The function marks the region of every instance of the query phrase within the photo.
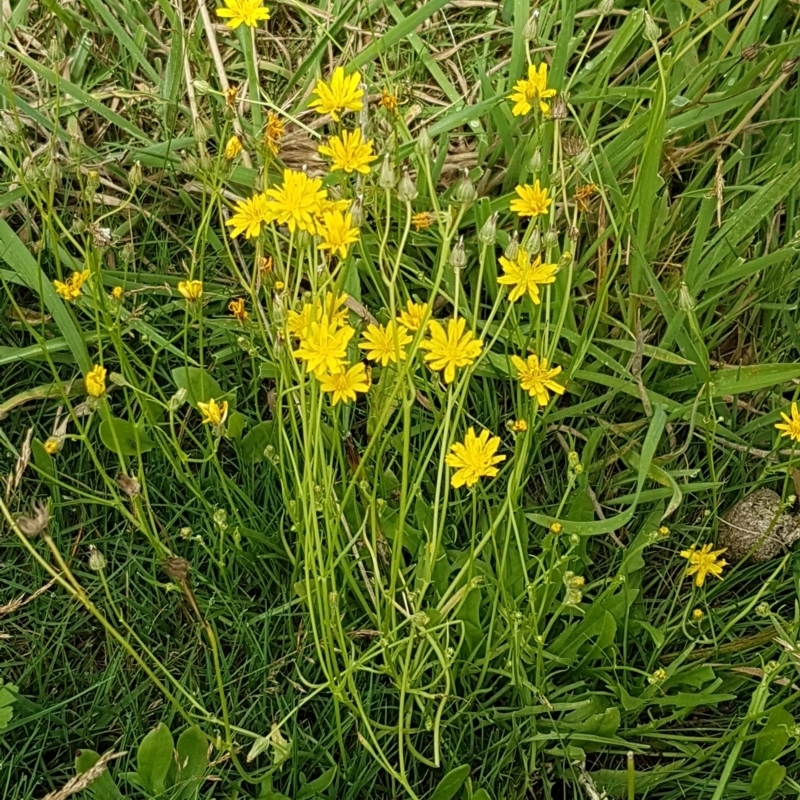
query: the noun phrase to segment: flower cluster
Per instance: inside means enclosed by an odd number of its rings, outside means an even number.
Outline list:
[[[63,299],[70,302],[76,300],[80,295],[83,284],[90,278],[90,270],[85,270],[81,272],[76,271],[65,281],[54,280],[53,284],[56,291]]]

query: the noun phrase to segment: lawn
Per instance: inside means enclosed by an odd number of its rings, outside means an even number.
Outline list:
[[[7,800],[153,798],[535,800],[725,800],[800,797],[800,553],[796,495],[800,494],[800,105],[800,5],[784,0],[616,2],[495,0],[281,0],[6,0],[0,7],[0,769],[0,795]]]

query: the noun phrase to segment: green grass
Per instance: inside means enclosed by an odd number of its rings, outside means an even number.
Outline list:
[[[798,494],[798,458],[773,427],[798,393],[800,338],[798,13],[791,2],[652,3],[647,13],[633,4],[542,3],[532,32],[530,2],[274,4],[251,49],[249,28],[231,32],[187,3],[90,0],[68,4],[15,0],[0,32],[0,474],[9,476],[0,511],[0,683],[14,686],[12,706],[0,689],[0,795],[11,800],[43,797],[73,776],[76,749],[130,751],[109,768],[127,796],[145,796],[120,776],[136,767],[137,744],[160,721],[177,733],[195,722],[209,739],[212,763],[200,797],[463,798],[730,798],[798,796],[800,556],[792,552],[764,564],[742,562],[699,589],[685,575],[681,549],[715,540],[720,514],[754,487]],[[332,274],[309,241],[269,225],[258,240],[229,239],[224,224],[232,200],[279,182],[282,166],[324,174],[316,146],[337,128],[307,109],[311,90],[339,64],[361,72],[371,100],[365,125],[379,158],[363,185],[365,218],[359,243]],[[431,302],[436,319],[464,316],[485,341],[485,356],[447,388],[423,363],[417,336],[401,369],[375,367],[370,394],[334,410],[285,347],[285,313],[334,286],[383,323],[410,297]],[[510,301],[495,279],[514,231],[531,247],[532,228],[508,210],[516,184],[548,185],[555,202],[539,231],[542,259],[561,266],[541,305]],[[471,425],[502,437],[500,476],[471,490],[449,488],[443,456]],[[544,61],[566,106],[564,119],[513,118],[507,96],[528,65]],[[529,347],[561,367],[567,392],[541,409],[520,389],[509,358]],[[398,172],[409,166],[419,194],[409,206],[377,185],[384,152]],[[225,437],[202,426],[195,402],[224,395],[231,404]],[[52,516],[47,533],[28,539],[11,520],[45,500]],[[83,376],[100,360],[109,368],[108,395],[86,408]],[[87,268],[92,275],[76,303],[62,302],[51,282]],[[270,109],[287,123],[278,160],[259,144]],[[187,304],[175,290],[188,276],[204,281],[203,304]],[[408,231],[407,214],[440,208],[432,228]],[[459,203],[457,182],[464,167],[479,193],[476,202]],[[599,187],[585,212],[575,210],[574,189],[590,182]],[[236,129],[247,153],[228,164],[221,152]],[[337,172],[324,180],[352,199],[356,180]],[[498,211],[497,243],[480,242],[476,233]],[[396,117],[376,105],[382,88],[401,98]],[[586,578],[579,602],[567,603],[569,573]],[[121,473],[138,479],[142,492],[130,499],[116,481]],[[226,310],[244,296],[250,316],[241,327]],[[231,113],[222,91],[251,79]],[[435,143],[430,158],[414,147],[424,125]],[[451,253],[463,235],[467,264],[453,270]],[[67,436],[55,457],[42,444],[57,431]],[[184,558],[191,569],[185,582],[167,559]],[[106,558],[104,570],[89,567],[92,546]],[[257,273],[262,254],[274,257],[273,273]],[[511,433],[516,418],[528,420],[527,434]]]

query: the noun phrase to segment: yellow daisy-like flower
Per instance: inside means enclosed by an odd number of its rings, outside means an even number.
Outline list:
[[[515,191],[519,197],[513,199],[510,204],[510,210],[517,213],[521,217],[529,216],[534,217],[546,214],[553,200],[548,197],[548,190],[541,188],[538,178],[532,186],[527,184],[515,186]]]
[[[76,271],[64,282],[54,279],[53,284],[56,291],[63,299],[70,302],[80,297],[82,285],[90,278],[90,270],[85,270],[81,272]]]
[[[57,454],[61,448],[62,443],[59,437],[49,437],[44,443],[44,447],[45,451],[48,455],[52,456]]]
[[[85,378],[85,388],[88,395],[92,397],[99,398],[106,392],[106,380],[107,370],[103,367],[99,365],[95,365],[87,374]]]
[[[202,281],[196,280],[180,281],[177,286],[178,291],[187,301],[195,301],[201,298],[203,293],[203,285]]]
[[[287,328],[291,336],[297,338],[303,338],[307,327],[310,322],[321,318],[324,313],[337,327],[345,325],[348,317],[348,310],[346,306],[347,294],[343,293],[338,295],[334,294],[328,294],[322,299],[317,298],[313,304],[305,303],[300,312],[289,310],[287,317]]]
[[[775,424],[775,428],[781,431],[781,437],[788,437],[796,442],[800,442],[800,411],[796,402],[792,402],[791,407],[791,417],[782,411],[781,414],[783,421]]]
[[[308,370],[319,378],[330,372],[339,372],[346,359],[347,344],[355,333],[353,328],[348,325],[340,327],[324,313],[319,320],[310,322],[302,333],[298,349],[294,351],[295,357],[304,361]]]
[[[226,25],[233,30],[243,24],[253,28],[257,27],[260,21],[264,21],[270,18],[269,8],[262,6],[262,0],[224,0],[225,7],[216,9],[217,16],[227,20]]]
[[[122,301],[124,294],[124,290],[122,286],[118,285],[112,288],[111,295],[114,300],[118,302]]]
[[[476,484],[481,477],[495,477],[499,471],[497,465],[506,459],[506,455],[495,455],[501,443],[499,436],[491,436],[488,430],[483,430],[477,437],[473,427],[469,427],[463,442],[455,442],[450,449],[450,453],[446,455],[445,461],[448,466],[456,470],[451,478],[451,484],[455,489],[465,485],[470,488]]]
[[[547,87],[547,66],[544,62],[539,65],[538,71],[534,65],[529,65],[527,79],[523,79],[516,82],[513,92],[508,98],[514,102],[512,110],[513,116],[521,116],[529,113],[535,102],[543,114],[549,113],[551,107],[544,101],[556,95],[556,90]]]
[[[332,405],[342,402],[355,401],[357,392],[366,393],[370,387],[370,381],[363,363],[358,363],[346,371],[343,367],[340,371],[328,373],[320,379],[320,385],[323,391],[332,394]]]
[[[282,138],[284,134],[284,122],[273,112],[269,112],[267,118],[264,136],[264,143],[273,155],[278,155]]]
[[[532,263],[526,251],[521,247],[514,262],[502,256],[498,259],[505,273],[498,278],[498,284],[512,286],[509,296],[510,302],[515,302],[527,292],[534,304],[541,304],[539,286],[554,283],[557,269],[557,263],[543,264],[539,255]]]
[[[322,186],[321,178],[310,178],[302,172],[285,169],[283,173],[283,183],[275,188],[267,189],[265,193],[267,210],[271,218],[279,224],[287,226],[293,234],[297,229],[311,233],[315,233],[315,217],[319,212],[320,203],[327,198],[326,190]]]
[[[224,155],[227,160],[233,160],[242,150],[242,143],[238,136],[232,135],[226,144]]]
[[[515,433],[525,433],[528,429],[528,425],[526,420],[521,418],[514,421],[511,426],[511,430]]]
[[[319,250],[330,250],[332,254],[337,254],[341,260],[346,258],[350,246],[359,240],[359,228],[352,226],[352,213],[344,214],[338,210],[323,213],[322,220],[317,222],[317,233],[322,239],[318,246]]]
[[[341,170],[347,173],[358,172],[367,175],[370,171],[370,164],[378,158],[372,153],[373,145],[372,140],[364,142],[362,138],[361,130],[357,128],[351,132],[344,130],[340,136],[332,136],[326,145],[322,145],[317,149],[320,154],[329,157],[332,161],[330,171],[333,172]]]
[[[410,331],[417,331],[422,327],[424,319],[428,311],[428,303],[416,304],[410,299],[406,305],[406,310],[400,312],[397,320]]]
[[[381,97],[378,103],[379,105],[391,113],[396,112],[399,105],[399,100],[397,96],[384,87],[381,93]]]
[[[447,332],[439,322],[434,320],[430,322],[428,330],[430,338],[421,342],[420,349],[427,351],[424,360],[434,371],[444,371],[444,381],[449,384],[454,380],[457,368],[471,365],[478,357],[482,350],[483,344],[480,339],[476,339],[470,330],[465,331],[466,319],[462,317],[457,320],[450,319],[447,324]]]
[[[431,227],[435,220],[435,215],[431,212],[419,212],[412,215],[411,219],[411,223],[417,231]]]
[[[244,298],[238,298],[229,302],[228,307],[229,312],[235,317],[241,325],[249,315],[246,309]]]
[[[367,359],[381,364],[385,368],[390,362],[395,363],[399,360],[406,360],[407,354],[403,348],[414,339],[403,325],[398,324],[395,320],[391,320],[384,326],[369,324],[363,335],[364,340],[359,344],[359,348],[365,351]]]
[[[197,406],[203,417],[202,424],[210,424],[216,427],[221,426],[226,420],[229,408],[227,400],[218,403],[213,397],[206,402],[198,402]]]
[[[693,546],[686,550],[680,552],[680,556],[688,560],[689,565],[684,573],[689,576],[695,575],[695,583],[696,587],[702,587],[708,574],[721,579],[722,570],[728,564],[725,560],[718,557],[726,552],[726,548],[714,551],[712,543],[706,543],[698,550]]]
[[[535,398],[540,406],[545,406],[549,400],[549,390],[559,395],[563,395],[566,388],[553,379],[562,372],[561,367],[548,368],[547,358],[540,359],[534,354],[528,356],[527,362],[518,356],[512,356],[511,360],[518,373],[518,379],[523,390],[528,392],[530,396]]]
[[[362,99],[364,92],[359,86],[361,76],[357,71],[345,77],[344,67],[335,68],[330,84],[326,84],[323,80],[319,80],[314,90],[316,98],[308,105],[320,114],[329,114],[334,121],[340,122],[340,113],[348,111],[361,111],[363,107]]]
[[[257,194],[248,199],[237,201],[234,214],[224,223],[231,228],[230,234],[231,238],[235,238],[244,233],[247,239],[258,236],[261,230],[261,226],[271,221],[270,213],[267,204],[267,200],[264,194]]]

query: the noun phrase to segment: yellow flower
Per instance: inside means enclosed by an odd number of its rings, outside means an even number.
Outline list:
[[[448,320],[447,333],[439,322],[434,320],[429,323],[430,338],[421,342],[420,349],[428,351],[424,357],[424,361],[435,371],[444,370],[444,383],[451,383],[455,377],[456,369],[472,364],[478,357],[482,350],[483,344],[481,340],[475,338],[471,330],[465,331],[466,319],[462,317],[457,320],[453,319]]]
[[[233,316],[237,319],[240,324],[249,316],[245,306],[245,302],[244,298],[239,298],[231,301],[228,305],[228,309]]]
[[[61,440],[56,437],[49,437],[44,443],[44,449],[47,454],[52,456],[58,453],[61,448]]]
[[[261,5],[262,0],[224,0],[225,7],[216,9],[217,16],[229,19],[225,24],[232,29],[237,29],[242,23],[255,29],[260,21],[264,21],[270,18],[269,9]]]
[[[362,141],[361,130],[357,128],[353,132],[342,131],[341,137],[335,136],[330,138],[327,145],[321,145],[318,149],[319,154],[330,157],[332,161],[330,172],[342,170],[347,173],[358,172],[367,175],[370,171],[370,163],[376,160],[377,156],[372,153],[373,144],[372,140],[366,142]]]
[[[517,419],[512,424],[511,428],[514,433],[525,433],[528,429],[528,425],[526,419]]]
[[[64,282],[57,280],[53,281],[54,287],[57,293],[64,299],[68,301],[72,301],[80,297],[82,285],[90,278],[90,270],[85,270],[81,272],[76,271]]]
[[[219,404],[213,397],[206,402],[198,402],[197,406],[203,417],[202,424],[210,424],[216,427],[221,426],[226,420],[229,408],[227,401],[223,401]]]
[[[348,111],[361,111],[363,107],[362,97],[364,93],[363,89],[358,88],[361,77],[357,71],[345,77],[344,67],[339,66],[335,70],[329,85],[320,79],[313,92],[318,96],[308,106],[313,108],[320,114],[329,114],[334,121],[339,122],[340,118],[339,114]]]
[[[320,383],[322,390],[332,394],[332,402],[334,406],[339,402],[346,402],[350,400],[356,400],[356,392],[365,393],[370,389],[370,381],[363,363],[359,363],[347,370],[342,368],[337,372],[331,372],[321,378]]]
[[[510,210],[517,213],[521,217],[529,216],[534,217],[546,214],[553,200],[548,197],[548,189],[541,189],[539,180],[537,178],[532,186],[527,184],[514,187],[518,197],[512,200],[510,204]]]
[[[716,551],[712,550],[713,544],[707,543],[698,550],[693,546],[689,549],[680,552],[680,556],[688,560],[689,565],[684,573],[689,576],[695,575],[695,583],[696,587],[702,587],[707,576],[711,575],[721,579],[721,573],[728,562],[718,557],[726,551],[726,547]]]
[[[117,285],[112,288],[111,295],[114,300],[118,302],[122,301],[124,294],[124,290],[122,286]]]
[[[274,112],[268,113],[264,137],[264,143],[273,155],[278,155],[280,148],[280,143],[284,133],[284,123]]]
[[[232,135],[229,139],[226,145],[224,155],[227,160],[233,160],[242,150],[242,144],[238,136]]]
[[[450,449],[450,453],[445,457],[446,464],[456,470],[451,478],[451,484],[455,489],[465,485],[469,488],[475,485],[481,477],[494,477],[499,471],[495,465],[505,460],[506,455],[495,455],[501,441],[498,436],[490,437],[489,430],[483,430],[479,436],[475,435],[474,427],[470,427],[467,432],[463,443],[459,442],[453,444]]]
[[[294,351],[295,357],[304,361],[308,370],[319,378],[330,372],[338,372],[345,361],[348,343],[354,334],[354,330],[348,325],[340,327],[324,313],[318,321],[311,321],[303,332],[298,349]]]
[[[539,255],[532,263],[525,249],[520,248],[515,261],[511,261],[504,256],[500,257],[499,261],[505,273],[497,279],[499,284],[513,287],[509,295],[510,302],[515,302],[527,292],[534,304],[541,304],[539,286],[554,283],[557,264],[543,264]]]
[[[800,442],[800,413],[796,402],[792,402],[791,407],[791,417],[782,411],[781,416],[784,421],[775,424],[775,428],[781,431],[781,437],[788,437],[796,442]]]
[[[435,215],[431,212],[421,212],[412,214],[411,223],[417,231],[418,230],[429,228],[435,222]]]
[[[413,331],[417,331],[422,327],[424,319],[428,311],[428,303],[417,304],[410,300],[407,303],[405,311],[401,311],[397,320],[409,330]]]
[[[557,521],[551,523],[549,528],[550,532],[554,535],[560,535],[563,531],[563,524]]]
[[[527,79],[523,79],[516,82],[513,92],[508,98],[514,102],[512,110],[513,116],[521,116],[530,112],[535,102],[538,106],[541,112],[545,114],[549,113],[550,108],[545,100],[556,95],[556,89],[547,88],[547,66],[544,62],[539,65],[538,71],[534,65],[529,65]]]
[[[318,178],[309,178],[305,173],[286,169],[283,173],[283,182],[279,187],[267,189],[265,193],[267,197],[266,206],[271,219],[282,225],[287,225],[292,233],[299,229],[313,234],[315,230],[315,216],[318,212],[321,201],[326,198],[326,191],[322,186],[322,180]]]
[[[317,234],[323,239],[318,246],[320,250],[330,250],[332,254],[338,254],[340,259],[346,258],[350,246],[359,240],[359,229],[352,226],[352,213],[343,214],[340,210],[323,213],[322,221],[317,223]]]
[[[530,396],[535,398],[540,406],[545,406],[549,399],[549,390],[559,395],[565,394],[565,387],[553,380],[562,371],[560,367],[548,368],[547,359],[542,358],[541,363],[535,353],[528,356],[527,362],[518,356],[512,356],[511,360],[518,373],[518,379],[523,390],[528,392]]]
[[[384,326],[369,324],[363,336],[364,341],[359,344],[359,348],[365,351],[368,359],[379,363],[385,368],[390,362],[395,363],[399,360],[406,360],[407,354],[403,348],[412,341],[412,337],[403,325],[397,324],[396,320],[391,320]]]
[[[378,104],[388,111],[393,113],[397,110],[399,103],[397,95],[392,93],[385,88],[381,91],[381,97]]]
[[[233,110],[235,105],[239,89],[239,86],[233,85],[224,91],[224,95],[227,109]]]
[[[279,280],[275,282],[274,287],[275,291],[280,292],[284,290],[285,289],[285,285],[283,281]]]
[[[202,281],[196,280],[180,281],[177,286],[178,292],[186,299],[190,301],[195,301],[201,298],[203,293],[203,285]]]
[[[244,233],[247,239],[258,236],[262,225],[268,223],[271,219],[267,204],[267,200],[264,194],[257,194],[248,199],[238,201],[235,208],[235,213],[224,223],[232,228],[230,234],[231,238],[235,238]]]
[[[312,303],[305,303],[300,312],[289,310],[287,321],[287,328],[291,336],[302,339],[305,335],[306,328],[311,321],[319,320],[324,313],[337,328],[346,324],[348,316],[348,310],[346,306],[347,294],[343,293],[338,295],[334,294],[327,294],[322,299],[318,298]]]
[[[589,210],[588,200],[597,192],[597,185],[590,183],[576,187],[574,198],[576,206],[580,211],[585,212]]]
[[[87,394],[92,397],[99,398],[105,393],[106,387],[106,378],[107,370],[103,367],[99,365],[95,365],[87,374],[85,380],[85,386]]]
[[[700,608],[695,608],[692,612],[692,617],[694,621],[698,622],[702,620],[705,616],[705,612]]]

